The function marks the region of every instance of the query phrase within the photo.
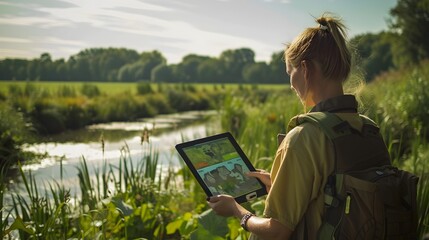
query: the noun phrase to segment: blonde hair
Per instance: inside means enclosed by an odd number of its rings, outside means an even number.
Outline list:
[[[346,27],[341,21],[341,20],[328,14],[324,14],[319,18],[315,20],[320,26],[305,29],[292,43],[287,45],[284,55],[285,59],[294,67],[298,67],[302,60],[306,60],[311,62],[315,62],[320,66],[322,73],[325,78],[343,82],[347,79],[351,69],[351,54],[348,48],[348,44],[346,38]]]

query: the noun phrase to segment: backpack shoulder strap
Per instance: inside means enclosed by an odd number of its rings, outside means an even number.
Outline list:
[[[291,119],[288,125],[287,131],[289,132],[291,130],[295,127],[300,125],[306,122],[317,126],[321,128],[322,130],[331,140],[349,133],[350,132],[346,129],[350,127],[350,126],[347,122],[343,120],[334,113],[324,112],[313,112],[305,114],[297,115]]]

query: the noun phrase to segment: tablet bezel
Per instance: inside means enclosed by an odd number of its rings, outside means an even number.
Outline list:
[[[203,189],[207,196],[213,196],[213,194],[203,180],[190,160],[187,155],[184,151],[184,148],[188,148],[197,145],[199,145],[216,140],[223,139],[227,138],[230,142],[246,166],[248,167],[249,171],[256,171],[256,170],[247,157],[234,138],[230,132],[222,133],[206,137],[190,141],[178,144],[175,147],[179,154],[193,174],[197,181]],[[236,202],[241,203],[246,202],[267,194],[266,187],[259,179],[255,178],[260,184],[260,188],[254,191],[245,194],[240,196],[235,197]]]

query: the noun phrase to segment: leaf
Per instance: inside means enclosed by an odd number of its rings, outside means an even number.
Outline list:
[[[209,232],[201,225],[199,225],[196,231],[193,232],[190,237],[190,240],[198,240],[202,239],[207,240],[224,240],[224,238],[222,237],[213,235]]]
[[[203,226],[211,235],[224,237],[229,231],[227,222],[227,218],[216,215],[212,210],[213,209],[210,209],[200,214],[199,219],[199,225]]]
[[[179,230],[180,230],[180,234],[183,236],[188,236],[196,229],[197,225],[194,223],[196,223],[194,219],[190,219],[183,223]]]
[[[258,201],[257,201],[252,204],[251,205],[251,209],[253,209],[255,211],[256,215],[262,215],[265,208],[265,200],[260,200]]]
[[[239,235],[239,229],[241,229],[240,223],[237,219],[233,218],[228,218],[228,228],[230,229],[229,238],[232,239],[237,239]]]
[[[133,212],[133,207],[127,204],[122,200],[118,198],[114,198],[113,197],[112,202],[116,207],[119,212],[124,216],[130,216]]]
[[[7,229],[5,231],[3,235],[4,236],[8,235],[11,231],[16,230],[21,230],[33,235],[34,234],[34,230],[31,228],[26,226],[22,219],[18,216],[18,218],[17,216],[11,226]]]
[[[170,235],[175,233],[181,226],[184,221],[182,218],[179,218],[174,221],[167,224],[166,228],[167,232],[167,235]]]

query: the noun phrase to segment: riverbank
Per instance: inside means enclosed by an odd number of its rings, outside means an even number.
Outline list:
[[[116,217],[106,220],[99,219],[99,214],[106,213],[106,206],[115,206],[119,208],[129,205],[129,201],[118,200],[118,196],[128,195],[127,199],[140,202],[144,206],[145,202],[153,199],[166,198],[168,194],[179,194],[179,188],[183,190],[185,180],[179,172],[184,170],[182,163],[174,149],[175,145],[183,141],[202,137],[219,132],[219,120],[217,111],[194,111],[177,114],[162,115],[149,119],[143,119],[139,122],[115,123],[89,126],[86,130],[92,133],[99,130],[105,132],[121,130],[132,134],[122,139],[113,138],[102,142],[95,140],[89,140],[85,142],[75,142],[79,137],[70,139],[62,143],[54,142],[43,142],[36,145],[27,146],[29,150],[41,153],[47,151],[51,155],[40,163],[27,165],[20,168],[21,177],[6,186],[2,183],[1,201],[3,218],[4,223],[3,228],[3,233],[10,231],[15,238],[26,239],[33,232],[42,230],[27,224],[29,219],[25,217],[26,213],[33,218],[36,210],[47,215],[38,217],[49,223],[50,215],[58,220],[59,216],[52,213],[62,204],[67,207],[60,211],[67,219],[61,219],[65,226],[61,227],[57,224],[45,226],[53,231],[74,231],[69,228],[92,230],[94,221],[86,223],[82,221],[80,214],[89,214],[96,221],[115,221]],[[14,231],[14,225],[21,221],[25,222],[18,227],[18,231]],[[143,140],[141,133],[149,130],[149,135]],[[162,200],[159,206],[167,207],[166,200]],[[78,231],[73,233],[62,232],[61,234],[79,235]],[[168,221],[172,221],[172,215],[168,214]],[[11,218],[12,214],[23,218]],[[78,134],[87,135],[80,130]],[[147,220],[155,216],[147,216]],[[82,206],[88,206],[88,211]],[[124,130],[123,125],[129,126]],[[48,234],[42,236],[53,236]]]
[[[142,159],[142,155],[147,154],[148,148],[158,153],[160,167],[180,166],[178,157],[174,151],[174,146],[185,139],[194,139],[218,131],[220,127],[216,116],[219,112],[214,111],[194,111],[177,114],[168,114],[133,122],[116,122],[91,125],[86,128],[44,138],[38,143],[25,145],[24,150],[43,156],[38,162],[23,165],[22,169],[27,177],[30,170],[37,181],[47,186],[60,178],[66,188],[74,188],[78,187],[77,176],[77,168],[83,158],[90,166],[91,177],[104,160],[109,164],[116,167],[125,150],[135,165]],[[44,192],[47,187],[41,187],[39,191]],[[72,190],[73,195],[78,192]]]
[[[150,118],[162,114],[168,114],[193,110],[200,111],[212,109],[217,109],[224,93],[222,89],[197,91],[194,87],[187,85],[166,86],[153,89],[151,84],[147,83],[135,84],[135,93],[123,92],[116,94],[110,94],[100,91],[96,85],[84,84],[79,88],[66,85],[58,85],[57,89],[48,89],[35,83],[28,82],[24,85],[12,84],[8,85],[8,92],[0,94],[0,142],[0,166],[7,168],[25,160],[32,159],[36,157],[30,153],[23,151],[23,145],[37,141],[39,137],[51,138],[55,135],[73,130],[82,129],[89,125],[119,121],[128,122],[143,118]]]

